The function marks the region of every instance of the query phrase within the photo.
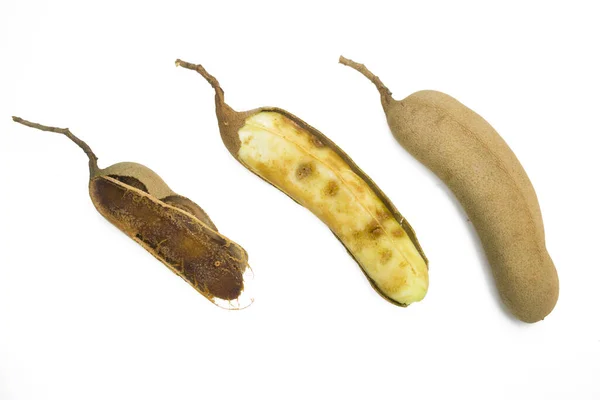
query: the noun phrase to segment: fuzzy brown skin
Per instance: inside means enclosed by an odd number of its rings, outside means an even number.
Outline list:
[[[62,134],[70,138],[88,155],[90,172],[89,193],[95,207],[106,219],[139,244],[207,298],[213,302],[215,298],[226,300],[233,300],[239,297],[244,289],[243,274],[248,266],[248,256],[244,249],[219,233],[216,227],[202,208],[189,199],[174,193],[155,172],[140,164],[128,162],[118,163],[101,170],[97,164],[97,158],[86,143],[77,138],[67,129],[49,127],[13,117],[14,121],[33,128]]]
[[[367,174],[363,172],[343,150],[322,133],[296,116],[282,109],[273,107],[262,107],[242,112],[236,111],[224,102],[224,92],[216,78],[210,74],[200,65],[187,62],[177,59],[176,66],[196,71],[206,79],[215,90],[215,106],[221,137],[230,154],[243,165],[248,168],[239,158],[238,154],[240,149],[239,131],[244,125],[247,119],[262,112],[275,112],[287,117],[300,127],[309,132],[314,138],[314,143],[331,149],[340,156],[351,169],[355,173],[368,185],[387,208],[393,217],[402,227],[427,265],[428,261],[417,239],[415,232],[409,223],[399,212],[389,199]],[[405,307],[407,304],[397,302],[387,296],[381,289],[368,275],[363,267],[341,239],[332,231],[338,240],[345,246],[347,251],[357,262],[373,288],[385,299],[395,305]],[[273,183],[251,170],[254,173],[269,184]],[[282,190],[282,192],[297,202],[289,194]]]
[[[399,101],[393,99],[387,87],[363,65],[341,57],[340,62],[359,71],[374,83],[380,92],[382,104],[392,133],[402,146],[446,183],[462,205],[477,231],[489,261],[501,298],[511,312],[522,321],[530,323],[540,321],[552,311],[558,299],[559,285],[556,269],[546,249],[543,223],[540,209],[534,189],[526,173],[513,152],[492,126],[480,116],[450,96],[436,91],[419,91]]]

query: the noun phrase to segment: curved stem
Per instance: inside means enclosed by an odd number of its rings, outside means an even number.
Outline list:
[[[219,101],[224,104],[224,92],[219,83],[217,79],[209,73],[206,70],[202,65],[198,64],[194,64],[178,59],[175,62],[176,66],[180,66],[187,69],[193,70],[197,72],[208,81],[215,91],[216,96]]]
[[[376,86],[382,97],[382,99],[388,101],[392,99],[392,93],[382,82],[379,77],[375,75],[363,64],[357,63],[351,60],[344,57],[345,56],[340,56],[339,61],[340,63],[356,70],[362,74],[372,82]]]
[[[15,116],[12,116],[13,121],[29,127],[44,131],[47,131],[62,134],[66,136],[81,148],[85,152],[89,159],[89,164],[90,174],[91,178],[99,169],[97,163],[98,159],[89,146],[83,141],[72,134],[68,128],[62,128],[52,127],[31,122]]]

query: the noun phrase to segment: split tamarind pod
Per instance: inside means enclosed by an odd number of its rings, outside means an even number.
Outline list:
[[[360,72],[374,83],[380,93],[382,104],[391,130],[396,139],[405,149],[437,175],[450,188],[462,205],[477,231],[487,256],[502,300],[511,312],[522,321],[532,323],[543,319],[552,311],[558,299],[559,283],[556,269],[546,249],[542,217],[535,191],[524,169],[508,145],[486,120],[447,94],[431,90],[415,92],[402,100],[393,100],[391,91],[362,64],[340,57],[340,62]]]
[[[173,192],[155,172],[141,164],[129,162],[121,162],[100,170],[97,164],[97,158],[88,145],[71,133],[68,128],[56,128],[30,122],[14,116],[14,121],[32,128],[63,134],[79,146],[88,155],[90,175],[89,193],[94,206],[106,219],[139,244],[213,303],[225,308],[240,308],[238,299],[244,290],[244,273],[248,268],[248,255],[244,249],[219,233],[216,227],[202,208],[189,199]],[[238,304],[233,305],[235,299]]]
[[[224,102],[224,92],[217,80],[201,66],[177,60],[176,65],[199,72],[215,89],[216,113],[222,139],[229,152],[245,167],[311,211],[327,225],[357,262],[376,291],[392,303],[403,306],[422,300],[428,290],[428,264],[412,228],[378,187],[344,152],[323,134],[289,112],[278,108],[264,107],[244,112],[236,112]]]

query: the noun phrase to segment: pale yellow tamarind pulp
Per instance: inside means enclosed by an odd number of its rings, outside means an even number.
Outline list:
[[[217,80],[201,66],[178,60],[176,65],[199,72],[215,89],[216,111],[222,139],[230,153],[245,167],[311,211],[328,226],[360,266],[374,288],[385,298],[394,304],[404,306],[423,299],[428,289],[428,264],[411,227],[377,186],[339,147],[317,130],[290,113],[277,108],[265,107],[243,112],[236,112],[224,102],[224,93]]]

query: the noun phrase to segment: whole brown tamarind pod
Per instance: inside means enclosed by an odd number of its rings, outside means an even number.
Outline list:
[[[462,205],[477,231],[488,259],[502,300],[509,310],[522,321],[532,323],[543,319],[552,311],[558,299],[559,289],[558,275],[552,260],[546,248],[543,220],[535,191],[524,169],[508,145],[487,121],[457,100],[443,93],[430,90],[416,92],[401,100],[394,100],[390,91],[379,79],[363,65],[340,56],[340,62],[360,72],[375,84],[379,92],[389,126],[396,140],[410,153],[436,174],[450,188]]]
[[[89,194],[94,206],[106,219],[139,244],[213,303],[225,308],[240,308],[239,298],[244,290],[244,276],[249,267],[247,253],[242,247],[221,234],[203,209],[191,200],[172,191],[168,186],[154,171],[143,165],[131,162],[121,162],[102,169],[98,167],[97,158],[88,145],[71,133],[68,128],[56,128],[30,122],[14,116],[13,121],[36,129],[63,134],[79,146],[88,155],[90,176],[89,183]]]
[[[428,262],[411,227],[381,190],[342,150],[323,134],[299,118],[284,110],[272,107],[263,107],[239,113],[225,103],[223,90],[216,79],[201,66],[177,60],[176,65],[199,72],[215,90],[216,113],[222,140],[232,156],[248,169],[308,209],[327,225],[357,262],[375,290],[386,299],[394,304],[404,306],[423,299],[428,289]]]

